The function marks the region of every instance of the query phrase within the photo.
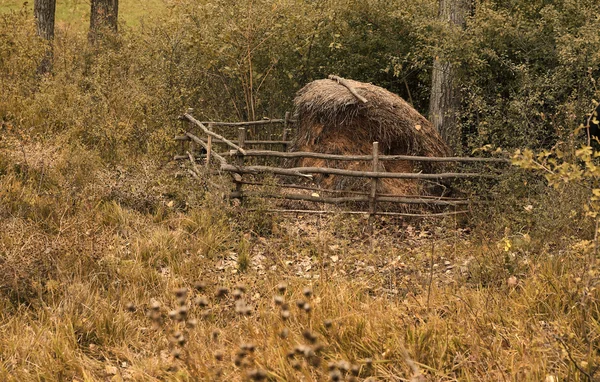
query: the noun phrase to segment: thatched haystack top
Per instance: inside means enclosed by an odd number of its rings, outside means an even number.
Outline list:
[[[345,80],[359,95],[367,99],[366,103],[361,102],[347,87],[332,79],[323,79],[309,83],[298,92],[294,101],[296,117],[299,123],[298,134],[295,145],[297,149],[304,147],[311,147],[320,151],[331,152],[331,147],[320,148],[319,142],[326,146],[329,141],[336,136],[352,137],[359,152],[361,146],[368,148],[372,142],[379,141],[382,153],[433,156],[449,156],[449,149],[429,121],[400,97],[378,86],[351,80]]]

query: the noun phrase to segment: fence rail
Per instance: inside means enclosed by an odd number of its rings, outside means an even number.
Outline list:
[[[368,209],[364,211],[330,211],[321,209],[271,209],[263,212],[292,213],[318,213],[367,214],[371,221],[374,216],[438,217],[455,215],[469,212],[470,201],[465,198],[454,198],[442,196],[406,195],[386,194],[377,190],[382,179],[400,179],[438,181],[442,179],[493,178],[498,175],[487,173],[462,172],[426,173],[402,173],[381,171],[378,163],[388,161],[442,162],[499,164],[509,163],[509,159],[499,158],[456,157],[431,157],[400,155],[380,155],[378,142],[373,142],[372,155],[341,155],[313,152],[293,152],[287,151],[293,142],[288,139],[288,126],[296,121],[290,120],[288,112],[284,119],[273,119],[245,122],[200,122],[188,111],[179,118],[191,126],[184,134],[174,138],[181,144],[180,153],[174,157],[178,160],[189,160],[192,164],[192,173],[199,177],[197,163],[203,161],[208,168],[216,161],[218,171],[232,174],[236,189],[230,193],[230,197],[240,199],[251,197],[285,200],[338,205],[359,204],[368,204]],[[262,174],[299,178],[312,180],[314,175],[331,175],[358,178],[364,178],[371,183],[368,191],[330,189],[298,184],[288,184],[281,182],[271,183],[244,179],[245,175],[254,177]],[[280,159],[314,158],[335,161],[360,161],[372,163],[371,171],[350,170],[332,167],[295,167],[249,164],[251,158],[261,158],[266,161]],[[411,205],[426,205],[440,207],[454,207],[454,211],[420,213],[390,212],[378,210],[380,203]],[[282,127],[281,140],[265,139],[246,140],[246,127],[271,125]],[[214,126],[237,127],[237,138],[227,137],[211,130]],[[284,151],[246,149],[256,145],[278,145]],[[273,192],[273,189],[290,189],[315,191],[311,194]],[[215,152],[214,148],[216,144],[227,147],[228,151]],[[244,190],[244,186],[262,186],[263,190]],[[193,133],[197,129],[202,138]],[[197,152],[197,146],[203,148],[202,152]],[[456,210],[460,206],[468,208],[461,210]],[[186,142],[190,145],[186,151]]]

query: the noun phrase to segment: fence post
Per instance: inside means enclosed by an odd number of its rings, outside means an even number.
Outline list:
[[[242,127],[238,129],[238,146],[243,149],[245,145],[246,133],[246,128]],[[242,178],[242,174],[240,172],[239,177],[239,181],[236,181],[236,194],[239,195],[240,200],[242,200],[242,188],[243,184],[241,182]],[[244,155],[239,152],[237,154],[236,163],[238,167],[244,167]]]
[[[191,153],[194,160],[195,162],[196,156],[196,143],[192,140],[190,140],[189,149],[190,153]],[[194,123],[190,121],[188,124],[189,125],[188,130],[189,128],[188,132],[194,134]],[[192,114],[194,109],[192,108],[188,108],[187,110],[187,114]]]
[[[287,141],[288,129],[290,114],[289,110],[288,112],[285,113],[284,120],[284,125],[282,139],[283,141]],[[284,143],[284,151],[287,152],[288,150],[288,144],[286,143]]]
[[[379,178],[375,177],[371,179],[371,188],[369,212],[369,224],[371,232],[372,234],[373,230],[373,223],[374,217],[376,213],[377,201],[376,196],[377,198],[377,190]],[[378,160],[379,155],[378,142],[373,142],[373,147],[372,154],[373,158],[372,162],[373,166],[372,172],[378,172]]]
[[[185,148],[186,141],[184,140],[182,140],[178,142],[180,142],[179,149],[179,155],[186,155],[186,146]],[[185,123],[184,119],[181,119],[181,130],[186,131],[185,127]]]
[[[206,166],[207,168],[211,165],[210,164],[212,149],[212,136],[210,135],[208,135],[207,140]],[[212,124],[208,124],[208,129],[212,131],[213,126]]]

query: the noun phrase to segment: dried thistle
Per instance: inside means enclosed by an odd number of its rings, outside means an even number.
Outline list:
[[[288,284],[281,282],[283,283],[278,284],[277,286],[277,290],[281,293],[283,294],[286,290],[288,286],[286,285]]]
[[[308,341],[313,344],[316,343],[317,340],[317,336],[309,330],[307,329],[305,329],[302,334],[303,334],[303,337]]]
[[[207,307],[209,304],[209,303],[208,299],[204,296],[199,296],[195,298],[194,303],[200,307],[203,308]]]
[[[229,292],[229,290],[228,289],[224,287],[219,287],[221,288],[218,288],[216,293],[216,297],[221,298],[226,296]]]
[[[248,377],[252,380],[261,381],[267,378],[267,373],[264,371],[260,369],[254,369],[256,370],[252,370],[247,373]]]
[[[184,299],[187,297],[188,289],[186,288],[179,288],[174,291],[175,294],[178,299]]]
[[[277,295],[275,296],[274,297],[274,303],[278,306],[282,306],[284,304],[284,300],[283,296]]]
[[[313,294],[312,289],[311,289],[307,287],[303,289],[303,293],[306,298],[310,298],[312,295]]]

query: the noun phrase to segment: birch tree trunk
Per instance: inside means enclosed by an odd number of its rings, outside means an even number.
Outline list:
[[[56,0],[35,0],[34,5],[34,14],[37,34],[42,38],[51,42],[54,38],[55,10]],[[51,71],[52,67],[53,51],[51,44],[47,49],[47,50],[43,59],[38,68],[38,72],[43,74]]]
[[[442,57],[435,57],[433,65],[432,78],[432,85],[429,112],[429,118],[435,128],[455,152],[460,152],[462,139],[457,116],[461,103],[461,97],[460,90],[456,83],[456,72],[452,64]],[[466,20],[471,10],[471,0],[439,0],[439,19],[448,23],[450,27],[459,27],[464,29],[466,25]]]
[[[117,32],[118,12],[118,0],[92,0],[91,3],[90,26],[90,31],[89,36],[90,42],[94,42],[103,31]]]

